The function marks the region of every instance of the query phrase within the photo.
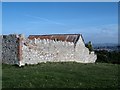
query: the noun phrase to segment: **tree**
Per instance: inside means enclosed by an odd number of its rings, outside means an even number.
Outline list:
[[[86,45],[86,46],[89,50],[90,52],[94,50],[93,49],[92,42],[90,40]]]

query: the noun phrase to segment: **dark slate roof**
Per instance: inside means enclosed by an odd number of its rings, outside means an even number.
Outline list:
[[[80,34],[52,34],[50,35],[29,35],[29,37],[28,38],[32,40],[35,38],[38,39],[38,38],[41,39],[48,39],[52,40],[61,41],[73,42],[75,45],[79,39],[80,35],[83,36]],[[83,41],[84,41],[84,40],[83,39]]]

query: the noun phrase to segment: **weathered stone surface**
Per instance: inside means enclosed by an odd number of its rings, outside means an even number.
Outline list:
[[[2,61],[3,63],[12,64],[18,64],[18,40],[16,36],[17,35],[3,35],[2,40]]]
[[[24,36],[18,35],[4,35],[2,41],[3,39],[2,46],[2,57],[3,63],[12,64],[19,64],[21,67],[21,65],[30,64],[35,64],[43,62],[48,62],[46,61],[53,62],[64,62],[73,61],[83,63],[94,63],[96,61],[97,57],[94,53],[94,52],[89,53],[89,52],[88,48],[86,48],[81,36],[80,36],[78,41],[75,46],[73,42],[60,41],[56,41],[47,39],[42,39],[42,40],[38,38],[38,39],[31,40],[27,38],[24,38]]]
[[[2,35],[0,35],[0,64],[2,64]]]

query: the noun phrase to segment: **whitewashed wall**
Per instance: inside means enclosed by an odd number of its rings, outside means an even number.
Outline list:
[[[98,55],[94,54],[94,51],[90,52],[88,48],[86,48],[84,43],[82,39],[82,37],[80,37],[76,45],[75,52],[75,58],[77,62],[86,63],[94,63],[96,61],[97,57],[97,56]]]
[[[37,39],[33,40],[24,40],[25,42],[27,41],[28,45],[27,46],[23,44],[23,49],[22,47],[23,55],[22,53],[23,60],[21,61],[21,65],[28,64],[36,64],[42,62],[48,62],[46,61],[53,62],[63,62],[74,61],[82,63],[94,63],[96,61],[97,57],[94,53],[95,52],[91,52],[91,54],[89,54],[89,52],[88,48],[86,48],[82,39],[80,35],[79,41],[77,43],[75,49],[74,47],[74,43],[70,42],[66,42],[50,40],[43,40]]]

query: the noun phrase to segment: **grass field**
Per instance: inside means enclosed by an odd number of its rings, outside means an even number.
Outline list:
[[[118,73],[118,69],[120,66],[120,65],[116,64],[99,63],[97,64],[82,64],[73,62],[61,63],[53,63],[47,62],[49,63],[43,63],[36,65],[28,65],[24,67],[20,68],[16,66],[14,66],[3,64],[2,67],[2,81],[3,79],[2,86],[4,88],[118,88],[118,80],[119,76]]]

